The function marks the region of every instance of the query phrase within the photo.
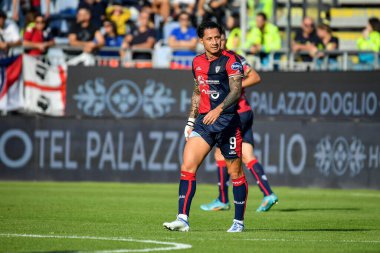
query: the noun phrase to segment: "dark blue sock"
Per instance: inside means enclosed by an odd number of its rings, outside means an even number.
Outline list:
[[[248,194],[248,184],[247,184],[245,176],[243,174],[243,176],[237,179],[233,179],[232,182],[233,186],[233,190],[235,209],[235,215],[234,219],[242,221],[244,220],[244,216],[246,207],[246,202]]]
[[[248,163],[247,166],[255,178],[260,189],[263,192],[264,196],[264,197],[272,194],[273,193],[270,186],[266,176],[263,168],[261,164],[255,159]]]
[[[218,180],[219,194],[218,199],[223,203],[228,203],[229,201],[228,194],[229,178],[230,178],[227,170],[226,163],[225,161],[217,161],[218,171],[217,169],[218,175]]]
[[[196,188],[196,183],[195,174],[193,173],[181,171],[181,178],[179,186],[179,199],[178,210],[178,214],[184,214],[188,216],[189,216],[190,208],[192,200],[195,194]]]

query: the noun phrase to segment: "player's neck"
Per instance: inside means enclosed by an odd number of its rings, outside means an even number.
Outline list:
[[[222,50],[220,50],[220,51],[214,54],[211,53],[207,51],[205,52],[206,54],[207,59],[210,61],[212,61],[218,58],[219,58],[222,53]]]

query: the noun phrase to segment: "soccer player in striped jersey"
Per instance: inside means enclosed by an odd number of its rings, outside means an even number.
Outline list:
[[[254,115],[245,94],[244,88],[253,86],[259,83],[261,79],[257,72],[253,69],[243,56],[238,55],[240,58],[243,66],[244,74],[244,78],[242,82],[242,93],[239,99],[238,110],[242,126],[242,136],[243,140],[242,149],[242,160],[243,162],[252,174],[264,196],[261,205],[257,208],[256,212],[264,212],[269,211],[272,206],[278,202],[278,197],[273,192],[270,186],[262,165],[258,161],[254,153],[254,144],[252,128]],[[230,206],[228,197],[229,175],[227,171],[225,159],[221,154],[220,149],[217,147],[214,154],[218,170],[217,169],[219,182],[218,181],[219,194],[218,198],[211,202],[210,203],[201,205],[201,209],[207,211],[229,210]],[[222,37],[222,47],[224,50],[226,43],[225,35],[223,32]]]
[[[214,145],[218,145],[225,160],[228,172],[232,180],[235,210],[235,214],[232,225],[226,232],[242,232],[244,228],[244,216],[248,191],[248,187],[242,166],[241,153],[242,142],[241,133],[241,123],[237,111],[239,98],[241,94],[243,73],[243,68],[240,60],[235,53],[222,50],[221,43],[222,28],[213,21],[205,21],[199,26],[197,31],[200,43],[204,46],[206,52],[194,58],[192,67],[195,84],[191,104],[191,109],[187,125],[185,129],[186,144],[184,150],[179,187],[179,195],[177,219],[172,222],[166,222],[162,225],[167,229],[173,231],[189,231],[189,217],[190,207],[196,188],[196,172],[202,162]]]

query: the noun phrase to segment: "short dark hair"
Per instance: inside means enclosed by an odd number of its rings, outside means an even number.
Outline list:
[[[2,10],[0,10],[0,18],[6,19],[7,17],[6,13]]]
[[[318,25],[317,28],[318,29],[326,31],[330,34],[332,33],[332,30],[330,26],[324,23],[322,23]]]
[[[375,17],[371,17],[368,21],[368,22],[371,26],[374,31],[380,32],[380,21],[379,19]]]
[[[91,14],[91,9],[87,7],[81,7],[77,9],[77,12],[81,11],[79,10],[84,10],[90,14],[91,16],[92,12]]]
[[[191,15],[189,13],[185,11],[181,11],[178,15],[177,18],[178,16],[178,20],[180,16],[185,15],[187,16],[189,20],[191,19]]]
[[[115,23],[116,22],[114,22],[111,20],[107,18],[103,21],[103,26],[105,22],[106,23],[110,23],[111,26],[113,31],[117,37],[118,34],[117,31],[117,27]]]
[[[263,18],[264,21],[267,21],[267,15],[265,13],[261,12],[259,12],[259,14],[258,12],[256,16],[259,17],[259,16]]]
[[[207,29],[218,29],[218,30],[221,35],[223,32],[223,31],[222,27],[218,24],[212,21],[206,20],[208,21],[204,21],[198,26],[197,30],[197,34],[199,38],[203,38],[204,36],[204,31]]]

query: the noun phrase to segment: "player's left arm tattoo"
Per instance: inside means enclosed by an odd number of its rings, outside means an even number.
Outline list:
[[[222,109],[224,110],[232,105],[237,102],[241,94],[242,90],[242,77],[240,76],[234,76],[229,78],[229,85],[230,91],[226,98],[225,99],[222,104]]]

